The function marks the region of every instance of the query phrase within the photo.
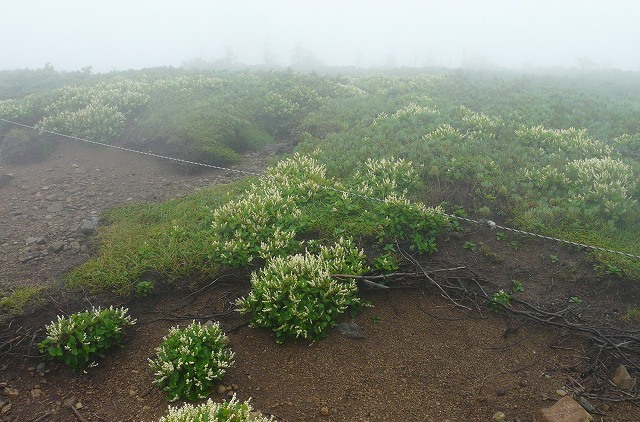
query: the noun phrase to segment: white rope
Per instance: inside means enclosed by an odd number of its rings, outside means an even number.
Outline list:
[[[247,171],[228,168],[224,167],[201,163],[161,155],[132,149],[108,144],[77,137],[39,128],[32,126],[11,121],[0,117],[0,121],[35,130],[55,135],[80,141],[87,143],[108,147],[128,152],[135,153],[182,163],[217,169],[239,173],[252,176],[260,176],[260,174]]]
[[[113,145],[89,140],[74,136],[47,130],[1,118],[0,121],[19,126],[71,139],[124,151],[187,164],[217,169],[234,172],[251,176],[262,176],[263,174],[207,164],[175,158]],[[640,259],[640,255],[636,255],[628,253],[585,244],[568,240],[512,228],[497,224],[490,220],[477,220],[446,213],[439,211],[435,211],[444,216],[488,227],[492,229],[499,229],[529,236],[540,238],[583,248],[615,254],[631,258]],[[377,202],[384,203],[385,201],[379,198],[372,197],[354,192],[342,190],[334,187],[326,186],[320,186],[325,189]]]

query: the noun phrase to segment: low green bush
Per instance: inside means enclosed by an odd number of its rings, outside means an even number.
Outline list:
[[[75,370],[97,365],[95,358],[104,356],[106,350],[121,342],[123,330],[126,326],[134,325],[136,320],[127,315],[128,310],[124,308],[115,308],[111,307],[107,309],[95,308],[89,311],[73,314],[68,317],[58,316],[57,320],[46,326],[47,336],[39,345],[39,350],[52,358],[61,360]]]
[[[214,403],[210,398],[206,402],[196,406],[190,404],[186,404],[180,407],[173,407],[169,406],[169,415],[159,418],[159,422],[250,422],[265,422],[272,421],[274,418],[251,414],[253,410],[248,400],[240,403],[234,395],[231,400],[220,403]]]
[[[342,281],[331,277],[332,274],[362,274],[365,270],[363,252],[357,249],[351,240],[342,239],[331,247],[321,247],[319,254],[304,253],[286,257],[276,257],[268,261],[265,267],[257,273],[252,273],[252,288],[250,294],[235,303],[240,313],[251,314],[251,327],[263,327],[271,329],[276,335],[276,340],[279,344],[292,337],[316,340],[326,336],[326,329],[335,325],[337,316],[349,309],[354,313],[360,310],[365,304],[357,297],[357,286],[355,280]]]
[[[207,397],[211,393],[211,389],[215,382],[221,379],[233,364],[234,353],[226,346],[228,340],[220,328],[218,322],[210,325],[202,325],[196,321],[182,329],[176,326],[171,328],[156,351],[156,357],[149,360],[150,367],[154,372],[154,383],[166,392],[170,401],[181,399],[194,400]]]

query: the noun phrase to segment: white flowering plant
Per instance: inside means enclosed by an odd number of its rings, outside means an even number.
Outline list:
[[[337,316],[350,309],[355,314],[365,305],[357,295],[357,286],[355,280],[338,280],[330,276],[334,274],[360,274],[366,271],[364,252],[358,250],[351,239],[341,239],[331,247],[320,247],[320,254],[312,254],[308,252],[287,257],[275,257],[267,262],[266,267],[251,276],[252,288],[250,293],[236,302],[237,309],[244,314],[251,314],[251,327],[261,327],[270,328],[276,335],[276,343],[282,343],[289,338],[302,338],[314,341],[326,336],[326,329],[335,325]]]
[[[267,422],[275,420],[271,417],[265,417],[261,415],[255,415],[253,409],[248,400],[244,402],[240,402],[234,394],[230,400],[219,403],[214,402],[210,399],[199,405],[185,404],[180,407],[175,407],[169,406],[168,415],[160,418],[158,422],[202,422],[206,421],[211,422]]]
[[[74,314],[67,317],[58,316],[57,320],[46,326],[47,336],[39,345],[39,350],[51,358],[61,360],[75,370],[82,369],[87,366],[96,366],[95,358],[104,356],[106,350],[121,342],[124,327],[136,324],[136,320],[127,315],[128,309],[111,307],[103,309],[98,308]]]
[[[180,399],[195,400],[208,397],[215,382],[222,379],[226,372],[234,363],[234,352],[227,346],[228,340],[217,322],[207,326],[195,321],[185,328],[172,327],[164,338],[160,346],[156,348],[156,357],[149,360],[149,364],[154,373],[154,383],[166,392],[170,401],[174,401]]]

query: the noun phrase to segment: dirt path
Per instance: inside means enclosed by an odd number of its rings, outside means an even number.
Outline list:
[[[185,195],[211,184],[228,183],[244,176],[237,173],[205,168],[190,169],[146,156],[65,140],[60,143],[53,158],[41,163],[25,165],[0,165],[0,174],[8,175],[0,188],[0,287],[19,285],[44,284],[53,280],[72,267],[88,259],[89,239],[78,230],[84,220],[99,216],[101,212],[120,204],[142,202],[158,202]],[[273,155],[272,149],[264,152],[249,154],[241,165],[242,169],[260,173]]]
[[[243,318],[234,314],[220,321],[231,337],[236,363],[222,384],[233,387],[241,400],[251,397],[255,407],[284,421],[491,421],[498,411],[505,413],[504,421],[532,421],[534,411],[551,405],[564,393],[597,352],[586,340],[567,331],[503,317],[482,306],[465,311],[440,298],[437,291],[425,286],[388,292],[368,291],[362,293],[374,304],[354,319],[367,337],[358,340],[344,337],[333,329],[328,338],[311,345],[300,342],[277,346],[270,332],[248,328]],[[2,166],[0,172],[14,175],[0,190],[0,281],[3,285],[47,283],[89,257],[89,239],[77,230],[82,221],[115,205],[130,202],[159,201],[187,194],[212,183],[226,183],[239,176],[212,169],[193,175],[157,161],[75,143],[61,144],[56,156],[47,162],[24,166]],[[167,412],[167,399],[152,383],[147,361],[169,327],[196,319],[205,322],[208,316],[229,309],[232,301],[249,290],[247,273],[234,273],[194,297],[187,292],[158,292],[147,298],[124,303],[139,323],[127,334],[125,347],[110,354],[86,375],[72,373],[67,367],[33,358],[0,359],[0,421],[154,421]],[[516,278],[527,287],[521,298],[551,306],[566,306],[569,296],[579,296],[584,304],[571,305],[582,315],[617,322],[625,307],[640,301],[637,287],[593,280],[593,273],[579,252],[536,241],[517,239],[519,247],[481,231],[467,231],[441,241],[438,253],[429,259],[445,266],[466,265],[495,288],[508,288]],[[95,305],[86,298],[64,298],[4,327],[28,339],[57,314]],[[639,421],[640,409],[630,403],[593,402],[604,412],[603,421]],[[268,152],[249,156],[241,168],[259,172],[272,154]],[[465,240],[482,246],[476,253],[461,247]],[[212,397],[220,400],[224,394],[214,391]],[[62,241],[61,251],[51,246]],[[554,264],[549,261],[550,253],[557,257]]]

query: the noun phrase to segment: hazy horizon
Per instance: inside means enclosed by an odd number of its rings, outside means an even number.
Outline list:
[[[40,68],[49,62],[58,70],[71,71],[90,66],[97,72],[164,66],[179,66],[184,62],[199,58],[206,61],[230,60],[249,65],[263,64],[286,67],[302,59],[331,66],[353,66],[357,67],[396,66],[492,67],[511,68],[550,67],[613,68],[640,71],[640,3],[630,0],[609,1],[523,1],[491,0],[483,1],[455,0],[446,2],[406,0],[372,2],[363,0],[311,2],[286,0],[225,2],[200,0],[81,1],[77,0],[2,0],[5,19],[0,29],[2,39],[11,41],[0,44],[0,69]]]

